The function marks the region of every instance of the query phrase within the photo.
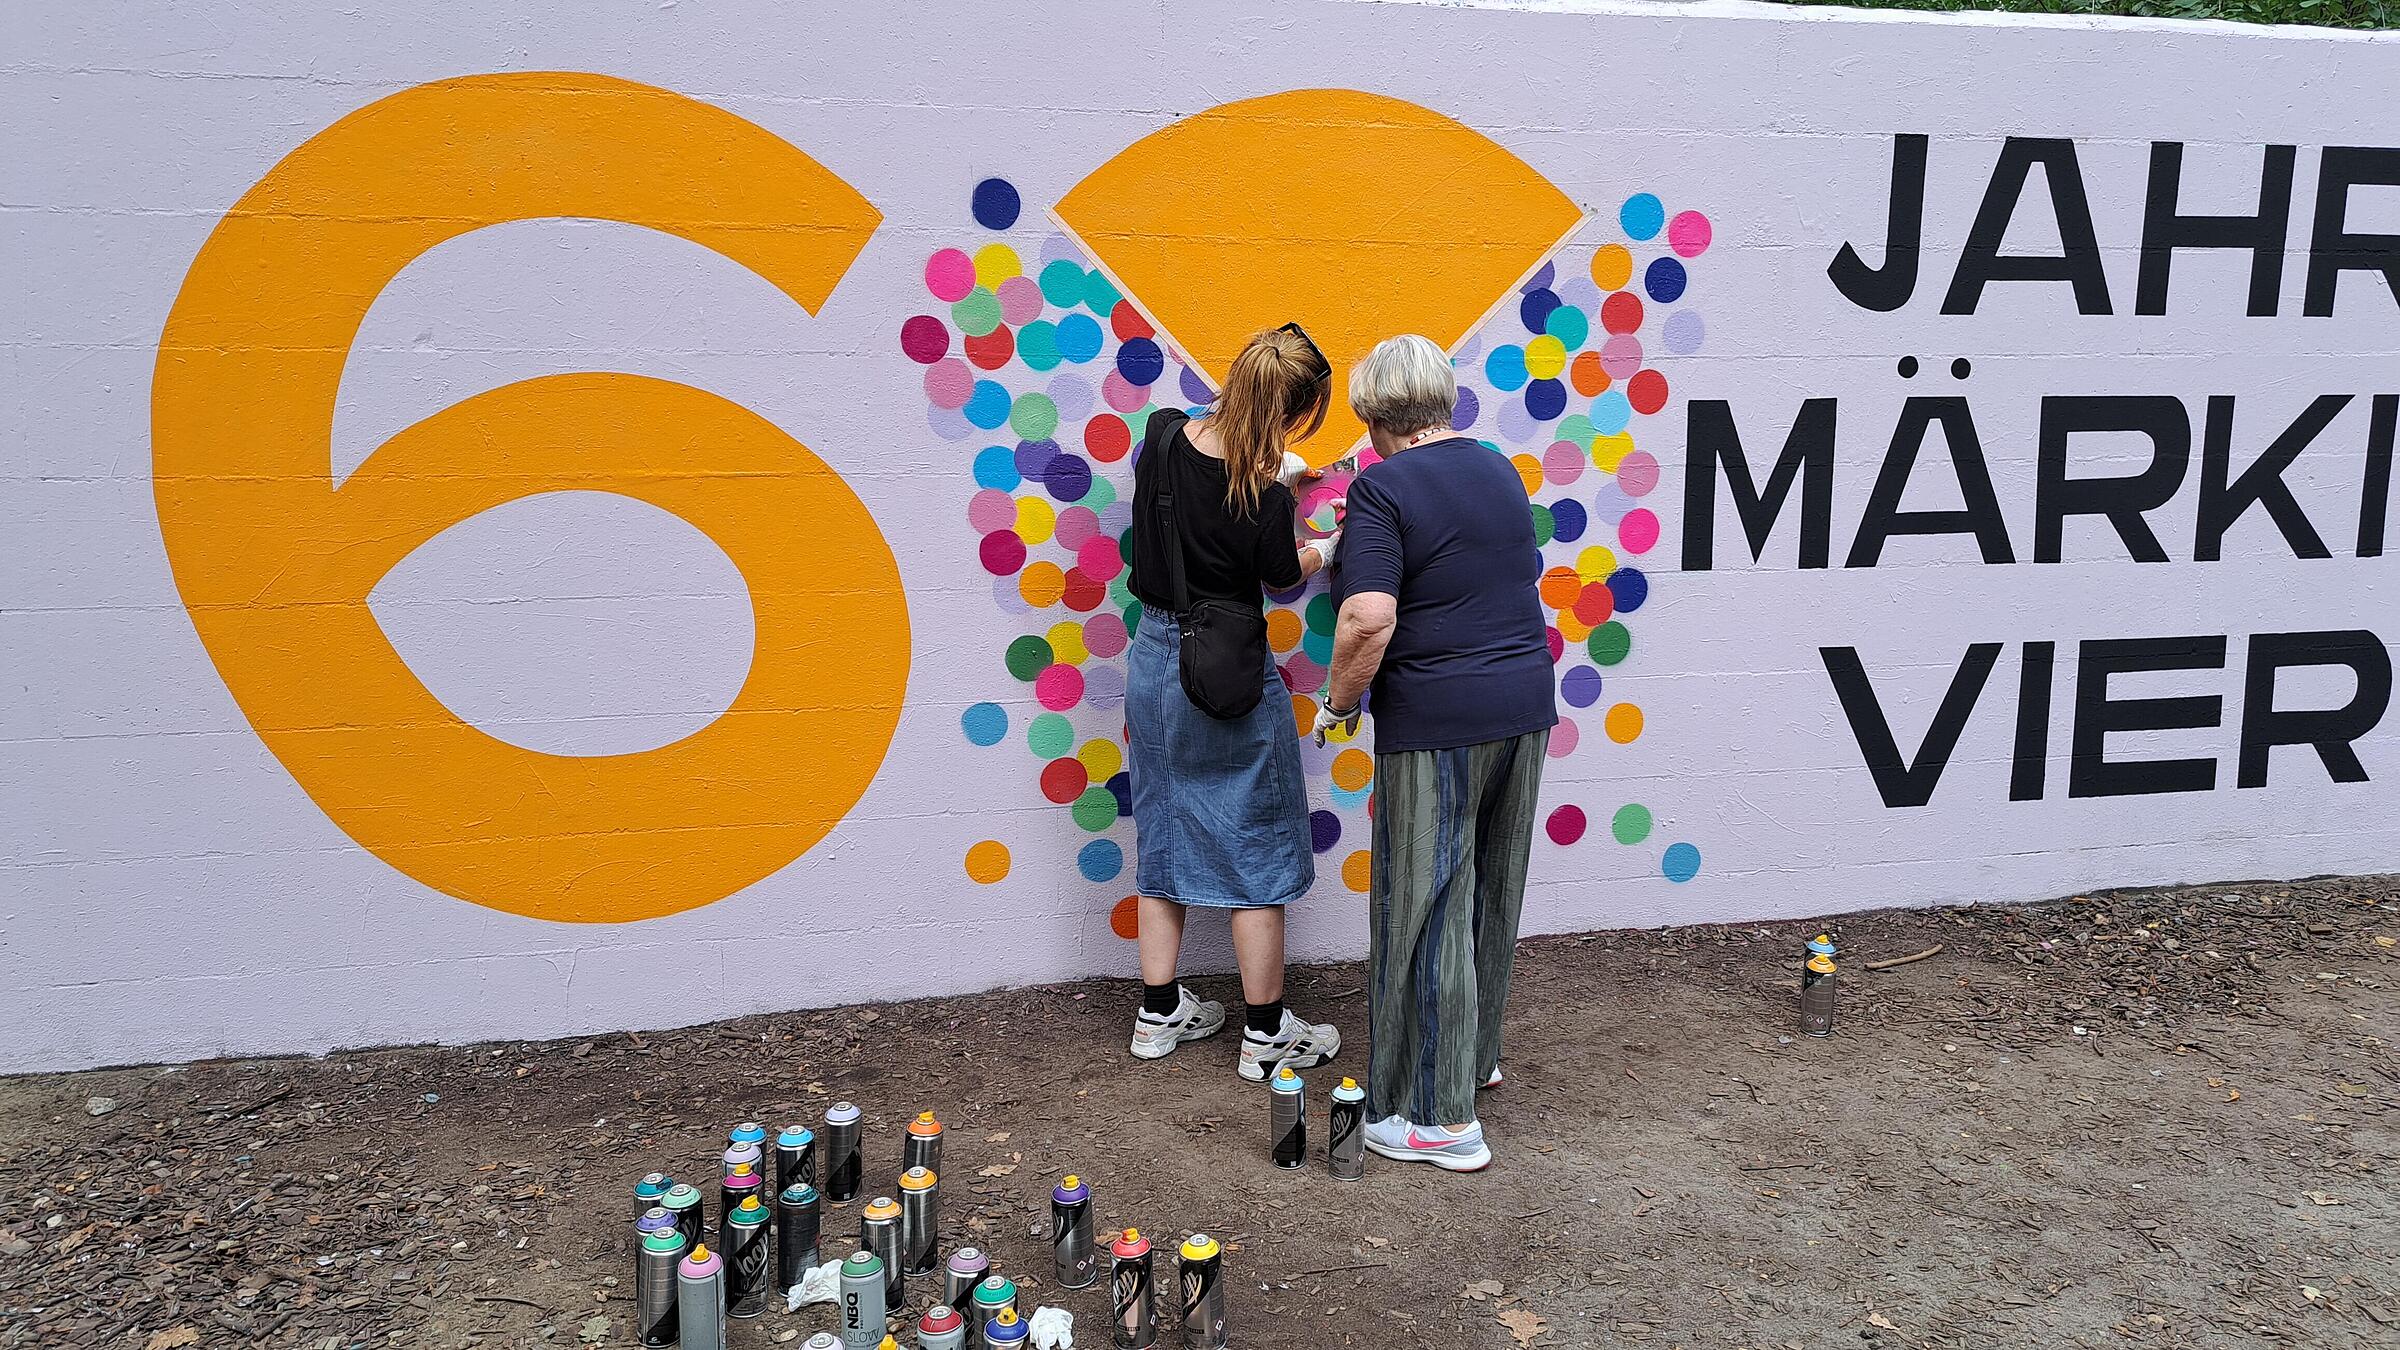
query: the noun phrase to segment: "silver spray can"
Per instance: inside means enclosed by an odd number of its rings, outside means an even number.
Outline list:
[[[808,1269],[819,1263],[820,1203],[817,1192],[806,1183],[795,1183],[778,1196],[775,1230],[777,1286],[786,1291],[801,1282]]]
[[[687,1184],[679,1184],[671,1187],[662,1200],[662,1205],[675,1219],[678,1229],[683,1234],[684,1248],[687,1253],[700,1244],[704,1235],[705,1222],[702,1197],[697,1188]]]
[[[683,1350],[727,1350],[728,1340],[722,1258],[704,1245],[692,1249],[678,1267],[677,1309],[680,1344]]]
[[[644,1236],[636,1273],[636,1339],[645,1348],[675,1345],[680,1333],[677,1318],[678,1268],[685,1254],[681,1236],[671,1223]]]
[[[856,1105],[843,1100],[828,1110],[825,1120],[822,1190],[827,1202],[843,1205],[856,1197],[862,1184],[861,1133],[861,1113]]]
[[[904,1297],[904,1271],[901,1262],[901,1207],[888,1196],[871,1199],[862,1212],[861,1245],[879,1258],[883,1265],[886,1282],[886,1308],[900,1307]]]
[[[1328,1167],[1333,1178],[1344,1180],[1360,1180],[1363,1176],[1365,1150],[1363,1128],[1365,1121],[1365,1094],[1354,1079],[1345,1077],[1331,1094],[1328,1145]]]
[[[770,1272],[768,1227],[771,1211],[751,1194],[727,1218],[725,1225],[725,1282],[729,1316],[749,1319],[762,1313]]]
[[[1078,1175],[1069,1174],[1053,1189],[1052,1231],[1055,1273],[1058,1286],[1065,1289],[1082,1289],[1090,1286],[1098,1276],[1090,1190]]]
[[[1128,1228],[1111,1246],[1112,1321],[1113,1344],[1119,1350],[1151,1350],[1156,1340],[1156,1315],[1153,1254],[1151,1244],[1137,1229]]]
[[[1808,944],[1809,954],[1801,976],[1800,1029],[1803,1034],[1816,1037],[1828,1036],[1833,1028],[1835,1008],[1836,978],[1835,948],[1828,935],[1822,934]]]
[[[939,1267],[938,1245],[939,1231],[939,1179],[935,1173],[921,1166],[909,1168],[900,1178],[900,1266],[903,1273],[910,1276],[933,1274]]]
[[[944,1128],[931,1110],[921,1112],[907,1127],[904,1138],[902,1166],[904,1171],[910,1168],[921,1167],[938,1175],[941,1171],[941,1156]]]
[[[1180,1269],[1182,1337],[1185,1350],[1227,1350],[1227,1335],[1221,1246],[1207,1234],[1195,1234],[1186,1239],[1180,1250]]]
[[[841,1273],[840,1315],[841,1343],[848,1350],[876,1350],[885,1336],[886,1314],[884,1262],[871,1251],[859,1251],[844,1261]]]
[[[827,1332],[819,1332],[812,1335],[802,1344],[802,1350],[842,1350],[843,1342],[835,1334]]]

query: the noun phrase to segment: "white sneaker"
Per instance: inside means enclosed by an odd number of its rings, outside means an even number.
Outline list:
[[[1224,1025],[1224,1009],[1220,1003],[1198,999],[1187,989],[1178,985],[1179,1003],[1173,1014],[1162,1018],[1146,1010],[1138,1011],[1129,1052],[1137,1059],[1152,1060],[1168,1056],[1182,1043],[1214,1036]]]
[[[1500,1066],[1496,1063],[1492,1073],[1482,1085],[1482,1089],[1490,1089],[1500,1087],[1505,1080]]]
[[[1297,1070],[1313,1067],[1334,1056],[1340,1047],[1340,1034],[1332,1024],[1308,1024],[1286,1008],[1279,1031],[1271,1037],[1246,1028],[1237,1070],[1242,1077],[1251,1081],[1263,1081],[1278,1068],[1287,1067]]]
[[[1488,1166],[1493,1159],[1478,1121],[1459,1133],[1433,1126],[1420,1126],[1396,1115],[1367,1125],[1365,1132],[1366,1147],[1380,1156],[1400,1161],[1422,1161],[1450,1171],[1478,1171]]]

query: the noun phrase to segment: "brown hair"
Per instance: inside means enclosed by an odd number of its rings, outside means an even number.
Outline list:
[[[1307,438],[1321,428],[1328,412],[1331,369],[1305,336],[1282,328],[1255,333],[1234,359],[1210,417],[1226,465],[1228,485],[1227,505],[1245,515],[1254,510],[1266,485],[1277,480],[1288,440]]]

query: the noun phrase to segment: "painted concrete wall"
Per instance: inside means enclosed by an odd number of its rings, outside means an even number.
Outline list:
[[[1456,346],[1464,428],[1518,463],[1545,545],[1563,701],[1527,913],[1532,929],[1565,930],[2035,896],[2106,884],[2400,867],[2389,470],[2400,387],[2400,119],[2400,42],[2200,25],[1894,19],[1725,5],[1520,8],[1240,1],[843,7],[610,1],[512,6],[47,6],[12,12],[1,62],[5,529],[0,531],[0,1069],[427,1040],[545,1036],[1133,969],[1120,739],[1128,444],[1151,408],[1200,405],[1242,333],[1296,318],[1346,366],[1376,336],[1414,329]],[[1320,882],[1292,919],[1298,958],[1360,952],[1370,742],[1307,750]],[[1324,674],[1326,609],[1316,593],[1277,598],[1271,631],[1304,726]],[[1339,419],[1306,450],[1333,462],[1356,430]]]

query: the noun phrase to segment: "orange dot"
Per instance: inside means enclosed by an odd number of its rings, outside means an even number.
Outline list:
[[[1529,498],[1539,492],[1544,482],[1543,472],[1539,460],[1528,454],[1518,454],[1510,461],[1517,471]]]
[[[1137,897],[1127,896],[1113,906],[1110,917],[1110,926],[1116,935],[1127,940],[1137,940],[1139,933],[1139,906]]]
[[[1294,694],[1291,700],[1296,736],[1307,737],[1312,734],[1318,706],[1313,696]]]
[[[1596,249],[1591,262],[1591,274],[1594,282],[1604,290],[1615,291],[1623,287],[1631,276],[1632,260],[1628,250],[1619,244],[1611,243]]]
[[[1644,720],[1642,712],[1638,706],[1626,702],[1611,706],[1605,717],[1605,730],[1611,739],[1620,744],[1627,744],[1638,738],[1642,734]]]
[[[1586,397],[1592,397],[1606,391],[1613,381],[1602,366],[1598,350],[1587,350],[1578,354],[1571,362],[1570,375],[1573,386],[1578,393]]]
[[[1562,610],[1557,617],[1557,628],[1562,638],[1569,644],[1578,644],[1583,642],[1589,637],[1593,626],[1582,621],[1574,610]],[[1606,590],[1602,587],[1593,589]]]
[[[1065,588],[1065,574],[1056,563],[1044,560],[1034,562],[1026,566],[1020,576],[1019,586],[1021,597],[1034,608],[1046,608],[1056,603],[1063,595]]]
[[[1558,566],[1551,568],[1543,574],[1539,587],[1540,598],[1544,604],[1555,610],[1567,610],[1575,605],[1582,590],[1582,579],[1574,567]]]
[[[1349,854],[1342,866],[1343,881],[1352,891],[1362,893],[1369,891],[1371,880],[1371,856],[1368,851],[1360,850]]]
[[[1335,785],[1343,791],[1354,792],[1364,787],[1372,780],[1373,760],[1365,751],[1349,747],[1336,755],[1330,772]]]
[[[1010,853],[1006,846],[994,840],[983,840],[971,846],[965,857],[965,869],[970,879],[980,884],[992,884],[1008,876],[1011,865]]]
[[[1303,635],[1303,623],[1297,609],[1279,608],[1269,612],[1266,620],[1267,636],[1271,647],[1278,652],[1289,652],[1300,642]]]

